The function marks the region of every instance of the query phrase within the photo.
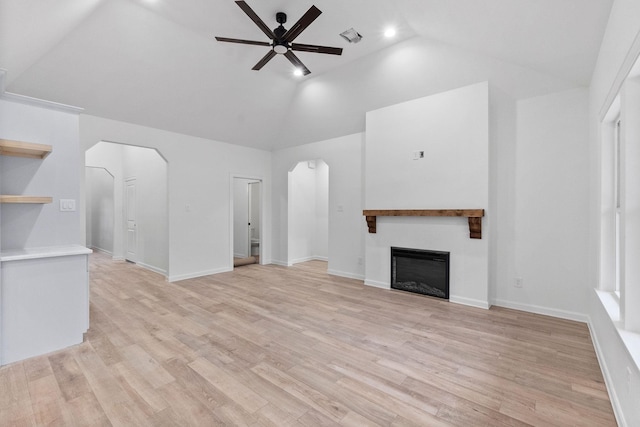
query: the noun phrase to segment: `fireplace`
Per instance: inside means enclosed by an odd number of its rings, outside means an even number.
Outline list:
[[[391,288],[445,299],[449,299],[449,252],[391,247]]]

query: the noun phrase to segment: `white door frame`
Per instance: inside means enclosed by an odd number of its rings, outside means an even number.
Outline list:
[[[229,183],[229,260],[228,258],[229,265],[228,270],[231,271],[234,269],[234,265],[233,261],[234,257],[233,243],[234,239],[234,179],[245,179],[259,181],[260,183],[260,202],[259,235],[260,240],[259,253],[259,263],[264,265],[263,247],[264,249],[264,218],[265,208],[264,185],[264,180],[262,176],[254,176],[243,174],[237,174],[231,173]],[[249,246],[249,254],[251,254],[251,249]]]

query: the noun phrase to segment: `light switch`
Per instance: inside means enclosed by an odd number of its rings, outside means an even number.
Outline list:
[[[60,211],[67,212],[72,212],[76,211],[76,204],[74,199],[60,199]]]

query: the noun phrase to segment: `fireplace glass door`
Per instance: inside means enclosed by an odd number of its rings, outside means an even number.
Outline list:
[[[431,296],[447,299],[449,298],[449,252],[391,247],[391,288]]]

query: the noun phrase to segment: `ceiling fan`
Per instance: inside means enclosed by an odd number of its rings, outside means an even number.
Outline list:
[[[311,72],[293,52],[294,51],[320,53],[336,55],[342,55],[342,48],[293,43],[293,40],[303,31],[322,13],[317,7],[313,6],[287,31],[283,25],[287,20],[287,15],[281,11],[276,14],[276,20],[279,26],[272,31],[256,14],[245,1],[234,1],[249,17],[271,40],[271,42],[255,41],[222,37],[215,37],[217,41],[264,46],[272,48],[252,69],[259,70],[278,54],[284,55],[294,66],[302,71],[303,75],[307,75]]]

